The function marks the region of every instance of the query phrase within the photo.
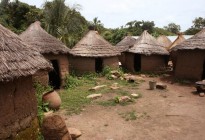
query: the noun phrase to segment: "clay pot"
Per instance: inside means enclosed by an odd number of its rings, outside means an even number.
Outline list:
[[[149,86],[150,90],[154,90],[156,87],[156,81],[149,81]]]
[[[43,102],[47,102],[49,103],[48,107],[49,105],[49,108],[56,110],[60,108],[61,103],[61,99],[58,93],[54,90],[44,93],[42,98]]]

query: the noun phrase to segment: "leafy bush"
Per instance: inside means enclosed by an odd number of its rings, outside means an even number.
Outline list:
[[[77,76],[73,75],[67,75],[65,81],[65,88],[67,89],[74,88],[80,85],[81,85],[81,80],[79,80]]]
[[[37,114],[40,126],[41,126],[43,120],[44,112],[48,112],[49,111],[48,104],[49,103],[45,103],[42,101],[42,97],[44,92],[47,92],[53,89],[49,86],[44,86],[38,83],[36,83],[35,82],[34,87],[36,91],[36,94],[38,106],[37,105],[38,109],[38,114]]]
[[[101,75],[104,76],[109,80],[113,80],[112,73],[110,73],[114,70],[116,71],[121,75],[119,76],[123,76],[124,72],[122,68],[114,69],[113,69],[109,67],[105,67],[102,72]]]

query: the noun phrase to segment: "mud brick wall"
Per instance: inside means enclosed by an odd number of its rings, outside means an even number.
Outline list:
[[[5,83],[1,82],[0,83],[0,135],[0,139],[5,139],[7,138],[12,139],[12,137],[14,137],[19,133],[27,128],[31,126],[31,123],[37,115],[37,103],[32,83],[32,77],[30,76],[28,77],[23,77],[13,81]]]
[[[78,57],[70,56],[69,59],[70,65],[70,69],[74,71],[78,74],[82,74],[90,72],[95,72],[95,58],[83,57]]]
[[[44,57],[49,60],[57,60],[59,65],[60,74],[61,82],[62,83],[61,86],[64,86],[65,82],[66,75],[70,74],[69,73],[69,65],[68,56],[64,54],[55,55],[53,54],[44,54]]]
[[[149,71],[149,72],[153,71],[157,71],[165,67],[166,65],[166,57],[161,55],[152,55],[148,56],[144,55],[141,55],[141,71]]]
[[[121,63],[122,67],[125,67],[126,61],[124,52],[123,54],[122,52],[120,56],[118,56],[118,58]]]
[[[134,55],[136,54],[130,53],[125,53],[125,67],[128,71],[133,72],[135,72],[134,65]]]
[[[119,61],[117,56],[113,57],[109,57],[103,58],[103,66],[106,67],[107,66],[113,69],[115,69],[119,68]]]
[[[47,86],[49,84],[49,80],[48,71],[42,70],[41,70],[37,72],[32,76],[33,78],[33,82],[38,82],[45,86]]]
[[[183,51],[178,51],[177,54],[177,59],[175,71],[175,77],[181,79],[199,80],[201,80],[203,71],[203,64],[205,60],[205,50],[185,50]]]

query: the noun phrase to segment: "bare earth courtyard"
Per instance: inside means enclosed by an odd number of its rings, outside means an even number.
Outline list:
[[[111,92],[107,93],[104,93],[102,97],[95,100],[90,104],[85,106],[80,114],[66,115],[66,111],[63,109],[59,110],[57,113],[63,116],[65,119],[67,126],[72,127],[79,129],[83,133],[79,140],[205,140],[205,134],[204,132],[205,128],[205,98],[199,96],[194,94],[195,89],[194,86],[186,85],[182,85],[178,83],[173,84],[170,82],[162,80],[158,77],[152,78],[147,77],[143,78],[145,81],[141,83],[136,87],[128,86],[123,89],[131,93],[139,93],[143,96],[137,99],[132,103],[124,106],[120,105],[100,105],[95,103],[98,102],[105,101],[113,98],[117,95]],[[167,90],[161,90],[157,89],[153,90],[149,90],[148,81],[153,80],[167,84]],[[121,88],[117,91],[123,90]]]

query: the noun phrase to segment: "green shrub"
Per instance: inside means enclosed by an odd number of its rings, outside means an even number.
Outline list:
[[[48,104],[49,103],[44,103],[42,100],[43,93],[46,92],[51,91],[53,88],[49,86],[44,86],[38,83],[35,83],[34,86],[36,93],[37,100],[38,106],[37,105],[38,109],[38,112],[37,117],[38,115],[39,125],[41,126],[43,119],[44,112],[48,112],[49,111]]]
[[[77,76],[73,75],[67,75],[65,81],[65,88],[67,89],[74,88],[80,85],[81,85],[81,80],[79,80]]]

